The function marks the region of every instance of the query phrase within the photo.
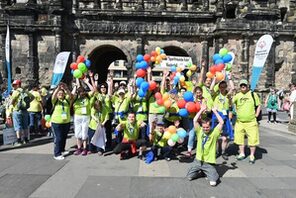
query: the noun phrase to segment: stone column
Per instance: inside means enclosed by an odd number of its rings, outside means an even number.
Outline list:
[[[72,0],[72,13],[75,14],[76,14],[76,12],[78,8],[77,0]]]
[[[160,0],[159,5],[159,9],[162,10],[166,10],[166,0]]]
[[[61,52],[61,38],[60,31],[59,30],[55,30],[55,51],[57,55],[59,52]]]
[[[137,1],[137,5],[136,9],[139,10],[143,10],[144,8],[144,0],[139,0]]]
[[[294,36],[294,48],[293,53],[294,51],[293,55],[293,59],[294,61],[293,62],[295,63],[296,61],[296,33]],[[292,75],[292,83],[296,83],[296,73],[295,73],[293,74]],[[292,69],[292,71],[296,71],[296,64],[295,64],[293,64]]]
[[[181,10],[185,10],[183,11],[188,10],[188,7],[187,0],[182,0],[181,3]]]
[[[74,33],[73,36],[72,52],[72,60],[75,61],[76,61],[76,59],[79,53],[79,48],[78,43],[79,35],[78,33]]]
[[[241,71],[243,75],[242,77],[246,79],[248,79],[250,78],[249,67],[249,51],[250,43],[249,36],[247,35],[243,35],[244,37],[242,41],[242,46],[243,46],[241,54]]]
[[[209,60],[209,38],[206,37],[201,43],[202,45],[202,61],[203,59],[206,63],[206,71],[210,70],[209,69],[209,63],[210,65]]]
[[[39,71],[37,53],[37,41],[36,36],[34,32],[30,32],[28,35],[29,41],[29,51],[28,64],[27,75],[26,73],[27,77],[26,76],[29,85],[32,83],[37,83],[39,79],[38,80],[39,75]]]
[[[115,7],[117,9],[122,9],[123,8],[122,1],[123,0],[116,0]]]
[[[203,2],[202,9],[204,11],[208,11],[209,9],[209,0],[203,0],[202,4]]]

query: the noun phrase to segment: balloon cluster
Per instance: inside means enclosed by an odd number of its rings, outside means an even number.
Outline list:
[[[164,93],[163,96],[160,92],[156,92],[154,96],[156,100],[156,104],[159,106],[162,106],[168,109],[169,108],[171,107],[172,103],[170,99],[169,100],[169,95],[168,93]]]
[[[150,61],[156,63],[154,64],[159,64],[163,61],[162,60],[166,59],[166,55],[164,51],[164,50],[159,47],[156,47],[155,50],[150,53],[150,54],[151,55],[147,54],[145,56],[147,55],[147,59],[149,55],[150,58]]]
[[[177,105],[179,109],[179,115],[182,117],[186,117],[191,113],[197,113],[200,109],[200,103],[198,102],[195,103],[194,100],[194,96],[192,92],[188,91],[183,94],[183,99],[181,99],[177,101]]]
[[[217,80],[220,81],[224,79],[224,75],[222,72],[225,68],[227,72],[228,71],[231,71],[232,67],[230,63],[231,62],[233,58],[226,48],[223,48],[219,50],[219,53],[214,54],[213,59],[214,65],[209,68],[209,73],[208,71],[206,75],[208,78],[212,78],[216,77]]]
[[[44,118],[46,122],[45,125],[46,128],[50,128],[51,126],[51,116],[47,114],[47,116],[46,114]]]
[[[184,142],[184,139],[186,136],[187,135],[185,130],[183,128],[179,128],[177,129],[174,125],[170,125],[172,126],[169,126],[166,130],[163,135],[163,138],[166,139],[169,146],[173,147],[176,143],[177,141],[180,144]]]
[[[91,61],[87,59],[85,59],[85,57],[81,55],[80,54],[77,58],[76,62],[74,62],[70,64],[71,72],[75,78],[84,78],[84,77],[91,65]]]
[[[171,71],[170,79],[173,80],[173,84],[176,85],[177,85],[179,82],[181,86],[184,87],[186,86],[185,81],[185,77],[183,72],[185,69],[186,68],[181,66],[175,67],[177,66],[172,66],[170,71]],[[186,75],[188,78],[192,76],[193,73],[197,70],[197,66],[193,64],[189,63],[187,64],[188,72],[187,70]]]

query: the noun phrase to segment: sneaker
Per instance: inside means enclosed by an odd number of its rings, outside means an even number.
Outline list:
[[[240,155],[236,156],[236,159],[240,161],[241,160],[245,159],[245,155],[239,154]]]
[[[82,149],[76,149],[76,152],[75,150],[74,155],[80,155],[82,151],[80,150]]]
[[[187,151],[185,155],[186,157],[190,158],[192,155],[191,151]]]
[[[22,146],[22,143],[20,142],[15,142],[14,145],[15,146],[17,147]]]
[[[102,156],[103,154],[103,152],[102,151],[98,151],[98,156]]]
[[[165,158],[166,161],[170,161],[172,159],[168,157],[165,157]]]
[[[66,156],[70,154],[70,152],[68,151],[63,151],[62,154],[64,156]]]
[[[86,156],[87,154],[87,150],[84,149],[82,152],[82,156]]]
[[[253,156],[249,156],[249,162],[250,164],[254,164],[255,162],[255,157]]]
[[[61,156],[54,156],[54,159],[57,160],[64,160],[64,156],[60,155]]]
[[[29,140],[25,140],[24,139],[23,144],[28,144],[29,142]]]
[[[209,182],[210,186],[212,186],[213,187],[217,185],[216,181],[211,181]]]
[[[224,153],[221,155],[224,160],[228,160],[229,159],[226,153]]]
[[[143,155],[138,155],[138,159],[143,160]]]

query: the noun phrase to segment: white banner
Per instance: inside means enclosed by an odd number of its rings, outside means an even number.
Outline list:
[[[258,41],[256,45],[255,53],[254,58],[253,67],[263,67],[267,58],[271,47],[273,42],[273,38],[269,35],[263,35]]]
[[[157,68],[169,68],[173,66],[179,67],[183,67],[186,68],[188,64],[192,64],[192,59],[191,57],[175,56],[167,56],[166,60],[162,60],[160,65],[156,65]]]
[[[3,129],[3,144],[6,145],[11,144],[15,142],[16,142],[17,138],[16,135],[16,131],[15,133],[14,128],[7,128]]]
[[[8,24],[7,27],[7,31],[5,45],[5,49],[6,61],[9,62],[10,62],[10,32]]]
[[[54,67],[53,72],[52,80],[51,84],[51,88],[55,88],[58,85],[62,78],[64,74],[67,64],[69,57],[71,52],[60,52],[57,56],[56,58]]]

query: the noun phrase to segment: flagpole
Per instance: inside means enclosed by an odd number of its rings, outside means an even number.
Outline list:
[[[9,26],[9,22],[8,20],[7,27],[7,31],[5,43],[5,49],[6,59],[5,63],[6,61],[7,73],[7,93],[9,94],[12,88],[11,83],[11,72],[10,55],[11,48],[10,43],[10,35]]]

